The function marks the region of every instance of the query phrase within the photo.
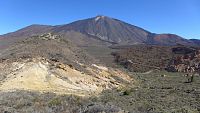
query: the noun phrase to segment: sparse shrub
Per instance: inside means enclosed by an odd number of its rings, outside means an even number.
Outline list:
[[[73,65],[71,64],[68,65],[68,66],[73,69]]]
[[[131,91],[129,90],[125,90],[123,93],[123,95],[130,95]]]
[[[53,106],[61,105],[61,100],[58,98],[52,98],[54,99],[50,100],[48,104],[50,107]]]
[[[87,66],[85,65],[83,65],[83,68],[87,68]]]

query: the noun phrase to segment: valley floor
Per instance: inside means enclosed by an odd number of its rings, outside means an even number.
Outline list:
[[[200,77],[195,75],[193,83],[187,83],[187,77],[183,76],[185,74],[179,73],[174,73],[154,71],[147,73],[128,73],[137,81],[133,84],[131,84],[125,88],[109,90],[106,90],[97,96],[83,97],[67,94],[63,94],[59,95],[52,93],[46,93],[32,92],[20,90],[15,92],[0,92],[0,112],[17,112],[21,113],[26,112],[35,112],[39,113],[48,112],[57,113],[61,112],[78,113],[98,113],[102,112],[111,113],[169,113],[200,113]]]

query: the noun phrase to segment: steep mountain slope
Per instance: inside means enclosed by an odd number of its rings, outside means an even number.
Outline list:
[[[95,17],[83,20],[76,21],[72,23],[55,27],[54,32],[65,32],[73,30],[73,31],[80,32],[86,35],[91,36],[98,39],[116,44],[125,45],[141,44],[160,45],[175,45],[179,44],[186,45],[191,45],[193,46],[197,44],[189,40],[183,38],[174,34],[158,34],[152,33],[139,27],[135,26],[119,20],[110,17],[104,16],[97,16]]]
[[[143,29],[126,23],[119,20],[104,16],[96,16],[98,17],[91,18],[84,20],[77,21],[72,23],[55,28],[55,32],[65,31],[72,30],[76,31],[93,36],[94,36],[102,40],[117,43],[121,43],[125,44],[130,43],[144,43],[147,39],[148,37],[151,33]]]

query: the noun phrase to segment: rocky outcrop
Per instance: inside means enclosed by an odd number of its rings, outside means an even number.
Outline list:
[[[81,96],[87,95],[101,93],[101,91],[108,89],[116,88],[121,87],[125,87],[127,82],[128,83],[134,82],[133,81],[133,79],[123,72],[117,69],[115,69],[109,68],[109,70],[105,67],[97,65],[98,64],[92,65],[84,65],[86,64],[79,65],[85,68],[85,71],[81,71],[78,69],[73,68],[71,65],[67,65],[60,62],[53,62],[48,59],[42,58],[34,58],[30,60],[25,59],[19,62],[4,62],[0,63],[0,70],[4,70],[1,68],[3,68],[7,66],[7,72],[3,73],[3,71],[0,71],[0,75],[4,74],[4,78],[0,78],[1,79],[0,84],[0,90],[6,92],[18,90],[34,91],[45,92],[51,92],[61,94],[70,94],[83,95]],[[121,79],[116,79],[116,77],[120,78]],[[125,81],[126,82],[121,82],[121,80]]]
[[[198,48],[183,46],[182,45],[176,46],[153,46],[139,45],[135,45],[133,46],[129,46],[125,47],[121,46],[115,47],[121,50],[112,53],[115,59],[115,62],[122,66],[131,71],[140,72],[144,72],[152,70],[166,70],[172,72],[196,72],[200,71],[200,49]]]
[[[188,51],[183,53],[187,53],[186,54],[178,56],[173,59],[172,60],[169,64],[167,68],[166,68],[168,71],[179,72],[191,73],[195,72],[199,72],[200,70],[200,50],[196,50],[190,51],[186,50]]]
[[[173,54],[170,47],[155,46],[137,45],[133,45],[135,46],[124,47],[126,48],[121,47],[121,48],[119,51],[115,52],[112,53],[115,59],[115,62],[120,65],[121,65],[127,69],[131,71],[138,72],[145,72],[156,69],[160,70],[164,69],[167,65],[170,59],[172,58]]]

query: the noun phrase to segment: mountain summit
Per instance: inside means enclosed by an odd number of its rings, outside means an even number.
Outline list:
[[[60,26],[55,30],[56,32],[59,31],[65,31],[72,30],[80,32],[87,35],[94,36],[102,40],[117,43],[121,43],[125,44],[130,43],[142,43],[146,41],[148,36],[151,34],[151,33],[141,28],[129,24],[116,19],[114,19],[110,17],[100,15],[95,17],[83,20],[76,21],[72,23],[66,25]]]

